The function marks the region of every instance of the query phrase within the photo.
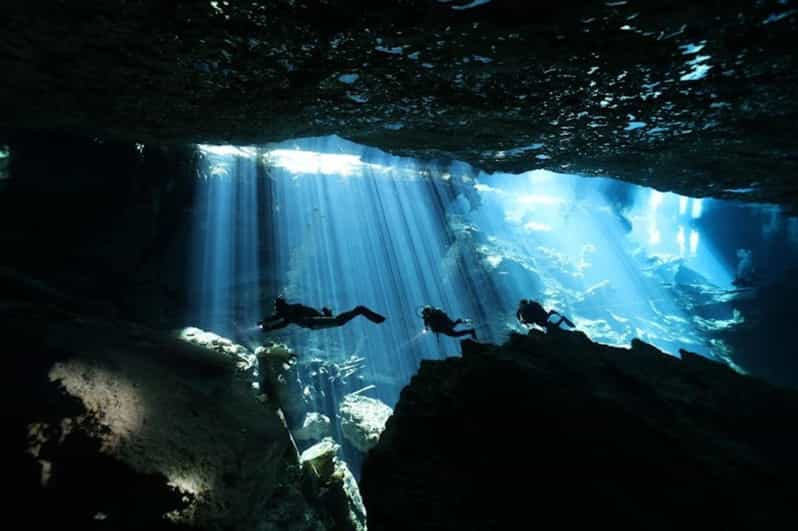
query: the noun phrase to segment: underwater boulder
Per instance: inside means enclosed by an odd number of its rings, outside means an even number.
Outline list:
[[[299,377],[299,371],[296,356],[287,346],[276,343],[256,349],[256,355],[258,360],[260,381],[260,388],[276,406],[281,409],[291,430],[301,426],[309,409],[305,399],[305,390]]]
[[[309,412],[306,415],[300,427],[293,432],[294,437],[299,441],[320,440],[331,434],[331,421],[329,417],[323,414],[316,412]]]
[[[0,306],[0,329],[5,340],[9,381],[3,388],[5,403],[14,403],[13,415],[6,418],[7,437],[3,437],[3,454],[10,458],[4,477],[16,487],[8,500],[12,518],[17,511],[31,528],[180,529],[291,529],[324,530],[323,519],[302,492],[298,455],[285,425],[278,414],[259,400],[249,376],[238,369],[234,358],[131,323],[94,316],[88,317],[25,303]],[[31,512],[27,509],[34,503],[48,510]]]
[[[303,452],[300,458],[309,498],[316,500],[321,505],[320,512],[329,515],[335,523],[335,530],[340,531],[366,531],[366,513],[356,480],[346,464],[337,454],[341,447],[332,438],[328,437]]]
[[[195,327],[187,327],[180,331],[179,338],[190,343],[221,353],[229,357],[236,362],[238,368],[243,371],[249,371],[254,370],[256,363],[256,357],[249,349],[228,339],[211,332],[205,331]]]
[[[379,443],[365,457],[360,484],[371,531],[520,529],[539,526],[563,528],[616,527],[665,530],[698,527],[750,530],[777,527],[793,513],[798,498],[791,486],[798,469],[794,449],[798,439],[798,428],[792,420],[798,415],[798,393],[737,374],[724,365],[684,352],[682,361],[638,340],[631,349],[596,344],[579,332],[543,333],[535,330],[528,335],[513,335],[502,347],[462,341],[462,356],[422,361],[419,372],[404,389]]]
[[[327,437],[318,443],[303,451],[300,457],[300,462],[305,473],[310,474],[313,479],[321,483],[325,483],[329,481],[335,470],[335,462],[337,458],[337,453],[340,447],[331,437]]]
[[[341,423],[341,429],[345,438],[356,448],[362,452],[366,452],[376,445],[385,427],[386,422],[393,412],[391,408],[379,400],[353,393],[344,397],[339,407],[339,412]]]

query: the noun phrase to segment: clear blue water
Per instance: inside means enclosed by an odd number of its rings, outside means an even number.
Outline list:
[[[610,180],[536,171],[519,175],[485,174],[462,163],[425,162],[395,157],[332,136],[252,148],[202,146],[206,165],[200,186],[194,279],[198,288],[199,322],[189,323],[254,344],[267,340],[285,342],[302,355],[336,360],[353,355],[366,357],[365,380],[377,386],[369,394],[393,405],[422,360],[457,355],[460,349],[456,339],[424,333],[418,308],[427,303],[443,308],[454,318],[470,318],[481,341],[502,342],[511,331],[522,331],[514,317],[520,298],[538,299],[547,309],[559,310],[596,341],[626,347],[635,336],[677,356],[681,347],[734,365],[732,348],[719,332],[747,324],[737,301],[754,296],[757,284],[776,277],[797,260],[798,224],[774,206],[690,198]],[[292,327],[263,336],[253,324],[271,311],[271,300],[278,295],[319,308],[327,306],[337,313],[362,304],[389,317],[381,326],[359,317],[342,328],[315,331]]]

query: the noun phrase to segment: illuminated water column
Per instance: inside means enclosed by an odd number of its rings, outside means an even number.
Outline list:
[[[693,269],[698,275],[684,272],[679,279],[696,279],[706,274],[706,286],[718,281],[723,285],[730,280],[728,268],[720,264],[709,241],[702,241],[697,225],[705,206],[702,201],[601,179],[583,179],[577,176],[538,171],[520,175],[482,174],[477,185],[485,204],[468,219],[483,235],[481,247],[495,279],[505,279],[498,283],[504,310],[522,298],[534,298],[545,306],[565,312],[576,322],[578,328],[597,341],[625,346],[636,336],[673,354],[683,347],[706,354],[709,349],[701,331],[692,323],[690,312],[673,286],[678,271]],[[514,324],[514,315],[505,314],[508,327]]]
[[[366,357],[370,380],[379,385],[376,395],[393,404],[400,389],[416,371],[420,359],[459,354],[458,340],[421,333],[424,325],[418,311],[425,303],[444,308],[453,318],[471,318],[478,325],[484,322],[485,306],[491,303],[473,289],[468,271],[447,257],[452,238],[447,225],[446,206],[455,196],[446,181],[431,178],[415,161],[388,156],[328,138],[298,142],[299,149],[275,149],[269,155],[273,169],[273,216],[276,258],[275,273],[280,280],[280,292],[290,300],[320,308],[327,305],[335,314],[363,304],[386,316],[388,321],[378,326],[360,317],[340,328],[314,331],[291,327],[274,334],[305,354],[337,359],[353,354]],[[494,339],[485,328],[476,330],[482,339]]]
[[[254,324],[261,312],[258,306],[260,291],[258,176],[255,150],[229,147],[200,146],[205,160],[198,183],[198,203],[195,238],[197,249],[194,277],[196,298],[195,308],[196,314],[195,323],[201,327],[229,337],[236,336],[243,329]]]
[[[235,200],[236,216],[234,274],[235,283],[233,309],[235,323],[239,329],[250,327],[262,317],[262,311],[260,307],[261,283],[261,268],[259,252],[261,247],[260,230],[261,217],[260,212],[259,177],[256,159],[239,157],[236,162],[236,173]]]

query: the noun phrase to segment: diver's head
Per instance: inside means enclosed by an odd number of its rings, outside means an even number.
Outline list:
[[[525,306],[529,304],[529,300],[525,299],[521,299],[520,303],[518,303],[522,306]]]
[[[275,309],[279,311],[279,310],[283,309],[287,306],[287,302],[286,301],[282,296],[277,296],[274,301],[274,305]]]
[[[422,317],[426,318],[430,316],[433,312],[433,308],[429,305],[425,305],[422,309]]]

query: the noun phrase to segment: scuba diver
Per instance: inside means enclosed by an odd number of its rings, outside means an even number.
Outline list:
[[[311,307],[300,304],[290,304],[282,297],[277,297],[274,302],[274,314],[257,323],[264,331],[270,331],[280,329],[292,324],[305,328],[314,329],[334,328],[342,326],[357,316],[361,315],[373,322],[378,324],[385,321],[385,317],[363,306],[358,306],[351,310],[334,316],[329,308],[323,308],[319,311]]]
[[[453,330],[456,325],[466,323],[461,318],[454,321],[441,309],[432,307],[428,305],[423,307],[421,314],[425,325],[425,329],[433,332],[437,334],[443,334],[452,337],[460,337],[465,335],[469,335],[476,341],[476,334],[475,329],[471,328],[458,331]]]
[[[757,279],[756,271],[753,266],[752,255],[752,251],[747,249],[738,249],[736,254],[739,260],[737,266],[736,274],[732,283],[735,287],[742,288],[747,288],[754,287]]]
[[[563,322],[570,327],[575,327],[574,323],[558,312],[554,310],[547,312],[539,302],[522,299],[519,304],[516,316],[520,323],[528,327],[535,324],[549,331],[550,327],[557,329]],[[549,320],[554,315],[561,317],[556,323]]]

